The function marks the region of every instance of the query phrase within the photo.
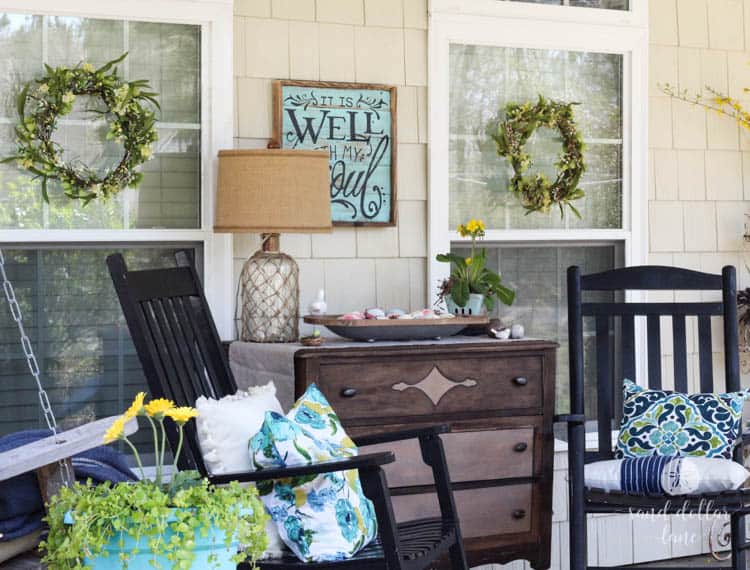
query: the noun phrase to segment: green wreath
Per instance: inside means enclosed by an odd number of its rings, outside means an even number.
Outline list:
[[[139,185],[143,175],[135,169],[152,157],[152,145],[157,139],[155,113],[143,104],[148,102],[158,109],[157,94],[152,91],[147,80],[125,81],[118,76],[116,65],[125,59],[127,53],[97,69],[91,63],[80,63],[74,68],[45,66],[47,74],[26,84],[17,97],[17,110],[20,120],[16,127],[17,153],[1,162],[16,161],[19,166],[29,171],[40,179],[43,199],[48,203],[47,182],[55,179],[61,183],[65,194],[70,198],[82,200],[84,205],[98,197],[108,198],[124,188]],[[57,127],[58,119],[70,113],[77,96],[89,96],[101,98],[107,110],[87,110],[105,116],[109,127],[106,138],[121,143],[124,149],[123,156],[117,164],[101,175],[90,167],[78,161],[68,163],[62,160],[62,148],[51,139]]]
[[[580,219],[581,215],[571,202],[584,197],[584,192],[578,186],[581,178],[586,169],[583,156],[584,143],[575,123],[573,109],[574,103],[565,103],[549,100],[540,95],[536,104],[526,103],[522,104],[510,103],[505,108],[505,120],[498,125],[497,132],[491,135],[496,145],[498,155],[509,159],[514,171],[509,190],[518,196],[527,213],[536,212],[547,213],[553,205],[558,205],[562,216],[566,205]],[[543,174],[539,173],[530,177],[524,176],[532,164],[531,156],[523,150],[529,138],[540,126],[558,130],[562,137],[563,151],[555,165],[558,171],[556,179],[552,182]]]

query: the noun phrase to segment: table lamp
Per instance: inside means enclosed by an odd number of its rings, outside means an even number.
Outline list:
[[[268,149],[264,150],[223,150],[219,152],[219,165],[215,231],[226,233],[256,232],[261,234],[261,249],[252,255],[243,266],[240,278],[240,301],[242,305],[240,335],[240,340],[254,342],[292,342],[298,340],[299,298],[299,273],[297,264],[292,258],[279,250],[279,232],[307,233],[331,231],[329,156],[327,151]]]

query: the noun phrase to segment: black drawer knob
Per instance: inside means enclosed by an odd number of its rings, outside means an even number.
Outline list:
[[[512,512],[512,517],[517,520],[520,520],[526,517],[526,511],[523,509],[517,509]]]
[[[347,398],[351,398],[357,395],[357,391],[355,388],[347,387],[348,388],[343,388],[341,391],[341,396]]]
[[[517,377],[513,379],[513,383],[517,385],[518,386],[524,386],[528,384],[528,379],[525,377]]]
[[[518,442],[514,447],[514,451],[520,453],[526,451],[529,445],[525,442]]]

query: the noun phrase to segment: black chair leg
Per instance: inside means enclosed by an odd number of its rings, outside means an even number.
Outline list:
[[[747,566],[746,552],[742,547],[746,540],[746,531],[744,515],[735,514],[731,516],[731,537],[732,559],[732,570],[746,570]]]
[[[462,542],[462,538],[458,537],[457,542],[449,549],[452,570],[469,570],[469,568]]]

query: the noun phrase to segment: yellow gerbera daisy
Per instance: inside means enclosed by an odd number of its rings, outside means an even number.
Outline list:
[[[148,416],[160,418],[169,410],[173,409],[175,406],[173,401],[162,398],[152,400],[144,406],[144,408]]]
[[[144,413],[144,406],[145,392],[139,392],[135,397],[130,407],[126,410],[124,415],[127,419],[131,419],[135,417]]]
[[[194,408],[188,407],[174,407],[164,412],[165,416],[169,417],[177,423],[182,425],[188,422],[189,420],[198,416],[198,412]]]
[[[115,420],[110,428],[106,431],[103,439],[105,444],[108,444],[121,439],[124,438],[124,434],[125,424],[127,420],[125,416],[121,416]]]

